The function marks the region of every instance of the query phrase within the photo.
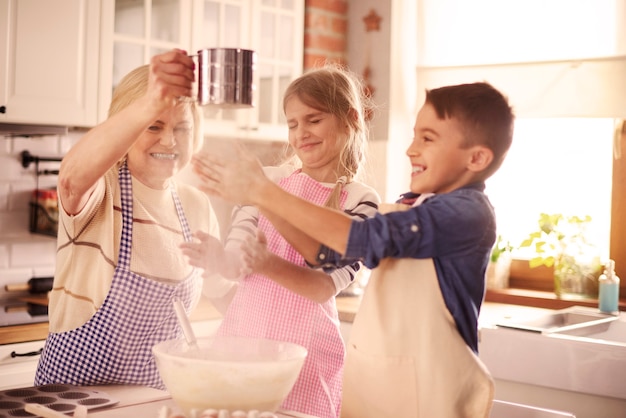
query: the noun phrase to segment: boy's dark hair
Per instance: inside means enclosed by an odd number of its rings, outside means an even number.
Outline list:
[[[493,152],[494,158],[492,162],[484,172],[485,179],[494,173],[501,165],[512,142],[514,123],[515,116],[507,98],[490,84],[485,82],[473,83],[447,86],[426,91],[426,97],[425,102],[433,106],[437,115],[441,119],[456,117],[463,125],[466,147],[478,144],[485,145]]]

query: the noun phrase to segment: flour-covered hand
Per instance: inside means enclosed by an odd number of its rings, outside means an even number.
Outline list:
[[[219,273],[222,267],[222,262],[224,259],[224,250],[221,242],[215,237],[205,232],[199,231],[194,234],[195,241],[184,242],[179,245],[183,253],[188,259],[190,266],[201,268],[208,274]]]
[[[259,160],[241,145],[237,144],[234,150],[234,155],[227,156],[204,152],[195,155],[192,161],[193,170],[201,183],[198,188],[210,195],[219,197],[230,202],[241,204],[255,204],[260,186],[266,182],[271,182],[265,175]]]
[[[272,261],[275,256],[267,247],[267,239],[265,235],[262,231],[257,231],[256,237],[249,236],[241,245],[242,259],[242,274],[249,274],[255,272],[264,273]]]

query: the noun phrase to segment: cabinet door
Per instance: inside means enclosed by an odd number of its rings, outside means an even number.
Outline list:
[[[251,139],[277,139],[286,140],[287,130],[282,114],[282,95],[287,84],[302,73],[304,0],[115,0],[114,8],[108,9],[109,2],[103,2],[101,43],[100,106],[100,120],[104,120],[111,97],[112,90],[123,76],[137,66],[148,63],[150,58],[156,53],[173,48],[182,48],[194,55],[199,49],[223,47],[251,49],[257,51],[257,70],[254,75],[257,88],[254,109],[225,109],[205,108],[206,136]]]
[[[302,72],[304,11],[304,0],[195,0],[194,5],[194,21],[193,44],[195,49],[220,47],[253,49],[258,53],[254,81],[256,88],[254,100],[255,106],[250,109],[207,109],[205,129],[208,136],[221,137],[235,137],[243,139],[257,139],[286,140],[287,130],[282,109],[282,95],[287,85]]]
[[[262,0],[259,7],[258,20],[258,35],[255,39],[255,47],[259,53],[257,77],[258,104],[256,108],[258,125],[254,128],[261,134],[275,136],[286,139],[288,134],[282,106],[283,93],[291,81],[302,74],[303,49],[304,1],[296,0]]]
[[[116,0],[112,2],[106,2],[106,9],[102,14],[101,49],[100,109],[100,121],[105,120],[108,107],[112,96],[112,92],[119,82],[127,73],[141,65],[148,64],[152,56],[175,48],[189,50],[190,45],[191,21],[191,0]],[[113,7],[109,8],[113,2]]]
[[[32,386],[33,385],[40,352],[44,345],[44,341],[29,342],[1,345],[0,348],[0,390],[4,390],[16,388]]]
[[[192,44],[194,51],[209,48],[235,48],[252,49],[250,30],[253,2],[249,0],[197,0],[194,4],[194,14]],[[250,113],[250,109],[218,109],[214,107],[205,108],[205,118],[211,121],[205,125],[205,131],[210,134],[215,134],[219,136],[237,136],[239,129],[244,127],[248,118],[242,116]]]
[[[6,20],[0,40],[7,35],[0,47],[2,55],[6,60],[3,67],[4,76],[0,81],[0,106],[5,106],[5,113],[0,115],[0,121],[4,122],[88,126],[95,124],[97,116],[99,25],[99,1],[89,0],[1,0],[2,13],[7,13],[0,20]]]

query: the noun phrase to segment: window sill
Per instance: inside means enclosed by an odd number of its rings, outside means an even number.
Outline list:
[[[598,300],[594,298],[586,299],[558,299],[553,291],[554,287],[553,269],[543,266],[530,268],[527,260],[513,259],[510,268],[509,287],[504,289],[488,289],[484,301],[532,307],[552,309],[562,309],[575,306],[598,307]],[[619,307],[620,311],[626,311],[626,280],[622,280],[620,288],[620,297]]]
[[[489,289],[486,291],[485,302],[492,302],[534,307],[552,309],[562,309],[573,306],[598,307],[598,299],[560,299],[552,292],[533,290],[515,288],[497,289],[499,290]],[[619,305],[619,311],[626,311],[626,300],[620,298]]]

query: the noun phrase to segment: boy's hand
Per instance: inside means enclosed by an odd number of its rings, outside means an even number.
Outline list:
[[[264,174],[260,161],[254,156],[250,154],[238,143],[235,147],[235,155],[229,158],[220,155],[205,153],[200,153],[193,157],[192,162],[193,170],[202,182],[199,188],[209,194],[234,203],[255,205],[261,192],[262,185],[270,181]]]

